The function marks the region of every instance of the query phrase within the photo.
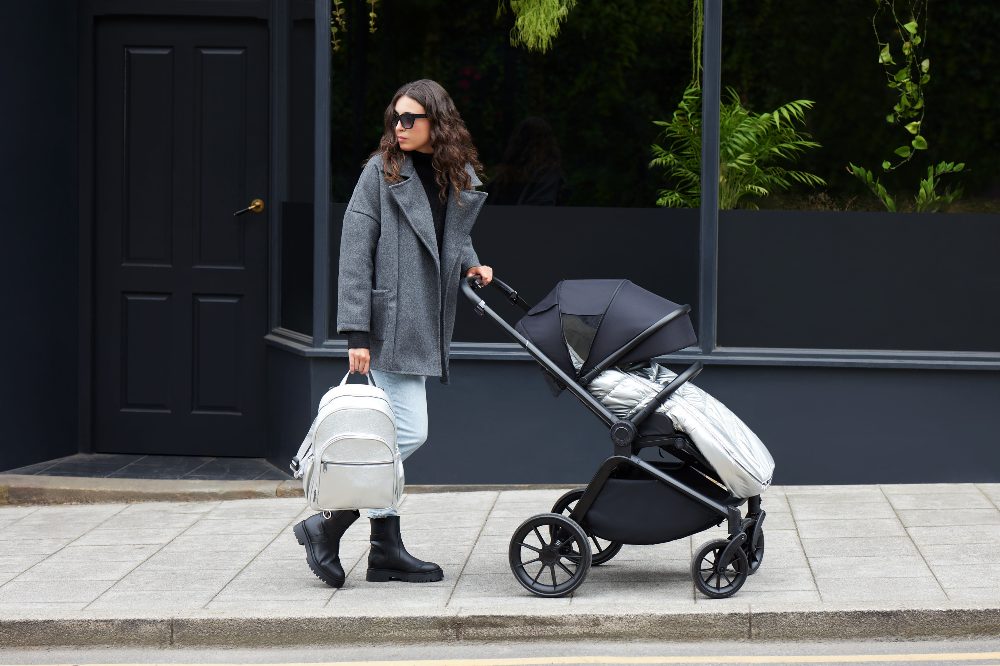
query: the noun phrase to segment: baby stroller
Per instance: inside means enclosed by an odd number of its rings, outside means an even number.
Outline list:
[[[556,502],[551,511],[528,518],[512,535],[508,554],[512,572],[523,587],[541,597],[561,597],[582,585],[591,565],[605,564],[627,544],[657,544],[684,538],[727,521],[729,538],[712,540],[701,546],[693,556],[690,570],[698,591],[711,598],[731,597],[760,566],[764,556],[763,511],[760,495],[771,483],[774,463],[766,448],[744,424],[718,401],[688,382],[703,369],[699,362],[677,375],[650,360],[697,343],[689,316],[690,306],[672,303],[625,280],[563,280],[533,308],[506,283],[494,278],[491,283],[526,313],[513,327],[475,292],[484,286],[475,277],[463,279],[462,288],[480,316],[488,315],[538,361],[555,395],[567,389],[608,427],[614,449],[586,487],[569,491]],[[660,459],[639,456],[642,449],[658,449]],[[739,507],[748,504],[745,518]]]

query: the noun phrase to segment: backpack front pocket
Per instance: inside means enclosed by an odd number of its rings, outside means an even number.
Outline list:
[[[332,438],[320,447],[313,468],[307,499],[314,509],[325,510],[357,509],[368,508],[379,509],[397,506],[401,492],[401,463],[397,450],[383,438],[369,434],[345,433]]]
[[[397,471],[394,463],[365,464],[335,463],[324,462],[320,464],[317,502],[327,510],[373,508],[377,509],[393,506],[396,502]]]

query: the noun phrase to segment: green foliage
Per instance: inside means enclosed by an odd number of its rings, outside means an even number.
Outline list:
[[[926,41],[926,17],[928,0],[911,0],[905,24],[896,11],[896,0],[876,0],[876,10],[871,22],[878,46],[878,62],[885,70],[887,86],[899,98],[885,119],[888,124],[900,128],[906,132],[908,143],[894,149],[893,154],[901,158],[893,162],[890,158],[881,162],[883,172],[891,172],[909,162],[917,155],[929,147],[923,128],[926,111],[924,88],[930,81],[930,60],[924,56],[923,47]],[[962,196],[962,187],[946,188],[940,192],[936,189],[941,175],[958,173],[964,169],[964,163],[941,162],[927,168],[927,177],[920,180],[914,207],[917,212],[938,212]],[[897,210],[896,202],[879,178],[866,168],[850,163],[846,169],[865,185],[891,213]],[[891,34],[895,36],[897,44],[880,36],[878,24],[883,12],[891,19]],[[898,54],[902,61],[902,67],[896,62],[894,54]]]
[[[851,163],[848,167],[848,171],[865,184],[882,203],[889,212],[896,212],[896,204],[894,199],[888,192],[878,179],[869,170]],[[883,162],[883,168],[885,168],[887,162]]]
[[[719,205],[721,209],[735,208],[744,197],[765,197],[775,190],[787,190],[796,182],[808,186],[825,185],[825,180],[811,173],[787,168],[775,163],[781,161],[792,162],[807,149],[821,146],[795,127],[804,123],[805,112],[814,105],[811,100],[798,100],[787,103],[768,113],[755,114],[743,106],[736,91],[729,87],[728,98],[720,107],[720,168]],[[656,125],[663,127],[661,144],[652,145],[654,158],[649,166],[666,169],[669,185],[658,192],[657,205],[671,207],[698,207],[700,203],[701,155],[701,88],[694,82],[684,92],[680,104],[669,121],[655,121]],[[756,209],[756,201],[746,201],[744,205]]]
[[[330,23],[331,41],[331,47],[332,51],[336,52],[340,51],[342,43],[341,38],[347,31],[347,15],[343,0],[332,0]],[[369,32],[373,34],[376,32],[376,22],[377,15],[375,10],[378,0],[366,0],[369,7],[368,13],[369,25]]]
[[[963,163],[942,162],[935,166],[929,166],[927,170],[927,177],[920,180],[918,192],[915,197],[915,207],[917,212],[937,212],[962,196],[962,189],[959,185],[953,189],[949,187],[940,195],[936,190],[938,182],[937,178],[943,174],[960,172],[965,167]]]
[[[919,187],[914,199],[914,211],[919,212],[939,212],[961,197],[963,192],[960,186],[953,188],[948,187],[939,193],[937,189],[941,175],[961,172],[964,168],[964,163],[941,162],[927,168],[926,177],[920,180]],[[896,201],[876,177],[869,170],[851,163],[848,168],[853,175],[867,185],[872,192],[882,203],[889,212],[897,212]]]
[[[331,47],[334,52],[340,51],[342,42],[340,36],[346,33],[347,28],[346,15],[346,10],[344,6],[343,0],[332,0],[330,24],[331,38]]]
[[[930,59],[921,57],[927,30],[924,22],[927,0],[913,0],[909,9],[910,20],[904,24],[896,12],[895,0],[878,0],[872,24],[879,50],[878,62],[885,70],[888,88],[894,92],[898,98],[891,113],[886,116],[886,123],[904,128],[913,139],[908,138],[909,145],[901,145],[893,153],[903,159],[894,164],[890,161],[883,162],[883,171],[892,171],[913,158],[918,150],[926,150],[929,144],[921,132],[926,109],[923,88],[930,80]],[[892,33],[898,37],[898,47],[889,41],[882,41],[878,28],[878,20],[883,12],[891,14]],[[901,55],[902,65],[897,65],[893,55],[894,51]],[[918,34],[923,24],[923,34]]]
[[[510,38],[511,46],[525,46],[527,50],[544,53],[551,47],[552,41],[559,33],[560,27],[576,4],[578,0],[509,0],[510,10],[516,17]],[[505,12],[505,0],[500,0],[497,13],[498,18]]]

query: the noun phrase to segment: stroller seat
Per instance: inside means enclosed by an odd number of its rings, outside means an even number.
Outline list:
[[[644,439],[658,439],[671,438],[677,434],[672,422],[665,414],[657,411],[641,423],[638,428],[638,437],[640,441]]]

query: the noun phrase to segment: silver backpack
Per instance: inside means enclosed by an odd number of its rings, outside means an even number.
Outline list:
[[[347,374],[339,385],[328,390],[320,400],[317,415],[290,466],[296,478],[302,478],[305,497],[312,510],[321,511],[398,508],[404,483],[403,465],[396,441],[396,420],[388,397],[369,374],[367,384],[347,384]]]

